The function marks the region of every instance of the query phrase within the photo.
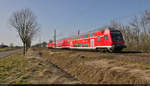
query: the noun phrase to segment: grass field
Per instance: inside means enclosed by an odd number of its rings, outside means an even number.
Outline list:
[[[141,84],[150,83],[150,57],[149,59],[150,53],[122,53],[124,54],[116,53],[108,53],[90,52],[65,50],[35,49],[30,49],[25,58],[24,56],[23,56],[21,51],[17,53],[10,56],[4,58],[0,58],[0,83],[15,83],[19,84],[36,83],[81,83],[78,81],[82,81],[84,83],[95,84],[99,83],[104,84],[108,83],[121,84]],[[70,74],[74,77],[78,79],[77,80],[71,79],[73,78],[68,78],[68,75],[54,67],[51,63],[52,63],[58,66],[66,72]]]
[[[74,79],[70,77],[60,70],[59,70],[51,64],[49,62],[42,60],[38,59],[35,57],[31,58],[31,57],[28,58],[23,56],[21,51],[10,56],[2,58],[0,58],[0,84],[33,84],[54,83],[54,84],[59,83],[65,83],[63,84],[72,83],[81,83],[77,80],[74,80]]]
[[[0,48],[0,52],[5,51],[14,50],[16,48]]]
[[[15,54],[7,57],[3,58],[0,59],[0,83],[25,83],[29,82],[25,79],[28,77],[29,77],[29,71],[25,69],[26,67],[30,65],[30,62],[29,62],[24,58],[23,57],[21,54],[21,52],[19,52]]]

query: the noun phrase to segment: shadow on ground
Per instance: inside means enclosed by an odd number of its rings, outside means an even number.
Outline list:
[[[115,52],[118,53],[122,53],[126,54],[133,53],[143,53],[140,51],[123,51],[119,52]]]

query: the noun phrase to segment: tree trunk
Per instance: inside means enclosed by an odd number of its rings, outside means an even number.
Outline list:
[[[25,44],[24,42],[23,45],[23,49],[24,47],[23,51],[24,57],[26,52],[26,51],[25,47],[26,49]]]

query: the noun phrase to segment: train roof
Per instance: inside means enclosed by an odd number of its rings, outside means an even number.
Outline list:
[[[116,30],[116,29],[112,27],[104,26],[105,27],[101,27],[87,32],[79,34],[81,35],[85,35],[91,33],[97,32],[98,31],[102,31],[107,29],[112,30],[110,31]],[[73,37],[77,37],[79,35],[72,35],[71,38]]]
[[[102,31],[108,29],[112,31],[116,30],[116,29],[112,27],[104,26],[105,27],[101,27],[87,32],[81,33],[79,34],[81,35],[85,35],[91,33],[93,33],[98,31]],[[74,35],[60,39],[58,39],[59,41],[62,40],[69,38],[79,37],[77,36],[79,35]]]
[[[112,31],[117,29],[114,28],[109,26],[105,26],[103,27],[102,27],[95,29],[91,31],[85,32],[88,33],[93,33],[98,31],[102,31],[108,29]]]

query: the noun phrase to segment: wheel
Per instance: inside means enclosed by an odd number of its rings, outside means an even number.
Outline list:
[[[108,52],[113,53],[118,53],[122,51],[122,48],[108,48],[108,50],[107,48]]]
[[[115,48],[115,52],[119,53],[120,52],[121,52],[123,48],[117,48],[116,50]]]
[[[114,51],[114,49],[112,48],[108,48],[107,51],[111,53],[115,52]]]
[[[95,50],[98,52],[103,52],[103,53],[108,51],[106,49],[102,49],[98,48]]]

